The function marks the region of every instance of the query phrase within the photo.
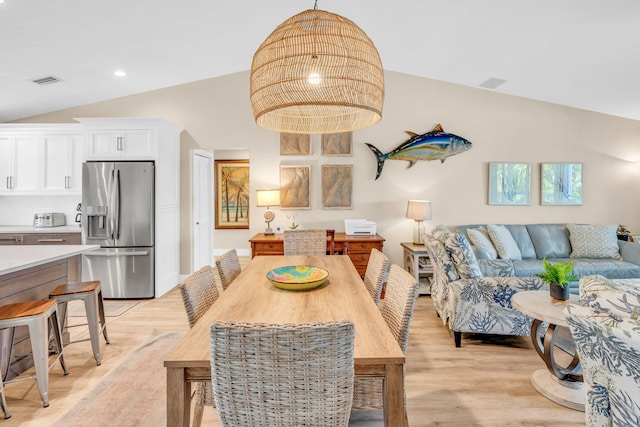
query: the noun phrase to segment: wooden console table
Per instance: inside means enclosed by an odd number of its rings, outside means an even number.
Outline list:
[[[382,251],[384,238],[377,234],[373,236],[363,235],[347,235],[343,232],[336,232],[334,239],[334,253],[348,255],[361,277],[365,274],[371,250],[374,248]],[[283,234],[269,235],[262,233],[258,233],[250,239],[252,254],[252,258],[259,255],[284,255],[284,238]],[[329,250],[329,241],[327,245]]]

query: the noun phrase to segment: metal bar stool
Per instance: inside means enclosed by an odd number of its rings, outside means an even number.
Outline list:
[[[61,331],[57,313],[57,305],[53,299],[22,302],[0,306],[0,329],[13,328],[20,326],[28,326],[29,336],[31,343],[33,359],[35,370],[35,375],[4,382],[7,384],[36,378],[39,393],[45,407],[49,407],[48,386],[48,372],[58,359],[65,375],[69,375],[64,361]],[[57,355],[51,364],[49,364],[49,338],[48,323],[50,323],[57,351]],[[9,357],[10,361],[13,345],[13,330],[11,348]],[[3,400],[3,411],[7,405]],[[5,409],[5,419],[8,413]]]
[[[66,304],[71,301],[83,299],[87,318],[87,323],[69,326],[63,324],[63,330],[73,327],[80,326],[88,326],[90,338],[81,340],[71,341],[68,344],[76,343],[90,340],[94,356],[98,366],[102,364],[101,363],[99,336],[102,331],[107,345],[110,342],[107,334],[102,294],[100,281],[91,281],[87,282],[74,282],[59,286],[50,292],[49,298],[54,298],[60,304],[64,304],[66,309]]]

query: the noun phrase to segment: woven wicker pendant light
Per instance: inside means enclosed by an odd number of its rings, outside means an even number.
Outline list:
[[[258,49],[253,58],[250,81],[250,97],[256,123],[263,128],[280,132],[310,134],[339,133],[358,129],[373,125],[380,121],[384,95],[384,78],[382,64],[377,50],[367,35],[351,21],[339,15],[315,9],[310,9],[290,18],[277,27]]]

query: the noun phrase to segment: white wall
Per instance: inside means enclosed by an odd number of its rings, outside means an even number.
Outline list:
[[[325,227],[343,231],[343,218],[364,218],[378,222],[378,231],[386,240],[384,250],[394,263],[403,263],[399,243],[412,239],[413,222],[404,217],[408,198],[432,200],[433,219],[425,224],[428,229],[438,224],[569,222],[626,224],[634,234],[640,234],[639,200],[636,189],[640,179],[640,122],[575,109],[387,71],[383,119],[378,125],[354,132],[353,157],[321,157],[318,137],[313,140],[312,155],[294,158],[279,155],[279,135],[255,126],[249,102],[249,74],[243,72],[65,110],[23,120],[31,122],[70,122],[75,117],[139,116],[163,118],[185,129],[181,141],[181,254],[182,273],[189,273],[191,236],[190,150],[249,149],[251,190],[278,187],[280,164],[312,164],[312,210],[297,211],[297,221],[305,227]],[[424,133],[439,122],[446,130],[473,141],[472,150],[448,159],[442,164],[436,161],[420,162],[410,169],[402,161],[387,161],[381,177],[375,182],[376,160],[364,143],[369,142],[385,153],[407,139],[406,130]],[[533,166],[531,207],[491,206],[487,204],[488,163],[505,162],[531,162]],[[584,164],[584,205],[576,207],[540,206],[540,166],[541,162],[579,162]],[[320,205],[320,164],[346,163],[354,165],[353,210],[321,210]],[[264,229],[263,208],[251,207],[251,230],[215,230],[214,249],[249,249],[248,238]],[[276,208],[275,227],[286,223],[285,213]]]

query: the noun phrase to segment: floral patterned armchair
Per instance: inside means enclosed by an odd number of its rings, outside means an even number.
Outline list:
[[[580,304],[569,304],[565,310],[565,316],[576,344],[583,370],[586,391],[585,408],[587,426],[640,426],[640,280],[607,279],[602,276],[585,276],[580,281]]]
[[[431,296],[437,313],[453,332],[456,348],[461,346],[462,333],[479,333],[509,335],[529,335],[532,319],[511,306],[511,298],[516,292],[539,289],[546,286],[538,277],[512,277],[507,270],[502,277],[486,277],[482,272],[493,272],[502,273],[501,267],[488,265],[482,267],[478,264],[469,243],[464,235],[437,228],[432,235],[425,235],[425,246],[433,265],[434,275],[431,287]]]

